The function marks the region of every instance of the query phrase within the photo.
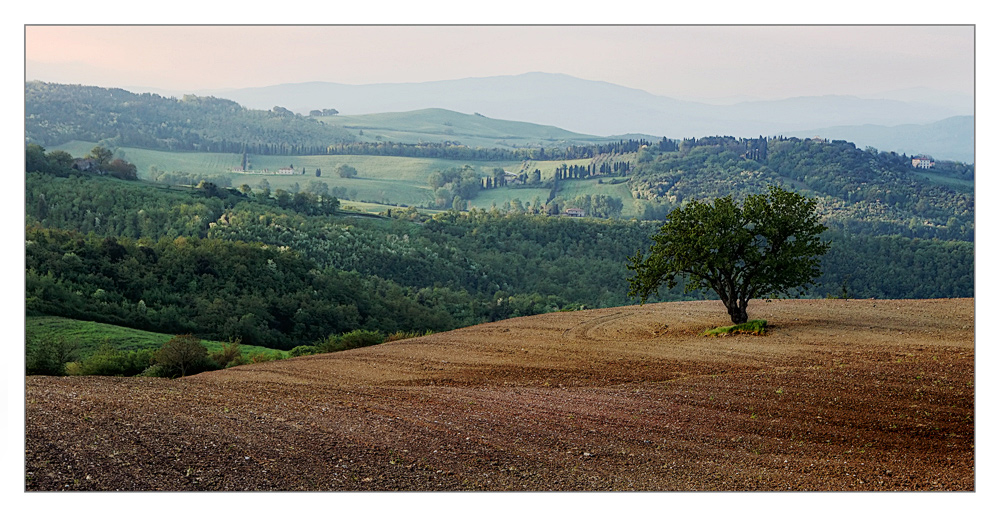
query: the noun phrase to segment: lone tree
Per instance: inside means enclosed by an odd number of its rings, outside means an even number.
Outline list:
[[[685,292],[710,289],[716,292],[727,309],[733,323],[745,323],[748,319],[747,306],[749,299],[767,295],[777,296],[795,289],[798,295],[820,275],[819,262],[831,245],[821,241],[820,234],[826,229],[815,210],[815,200],[771,186],[767,194],[749,195],[740,207],[730,196],[717,199],[710,203],[694,202],[675,209],[667,215],[665,223],[652,238],[654,242],[645,258],[639,250],[626,266],[636,274],[630,279],[630,296],[639,296],[642,304],[665,283],[671,289],[685,280]]]
[[[358,176],[358,172],[356,168],[346,164],[339,164],[335,169],[335,171],[339,177],[344,178],[352,178]]]
[[[198,338],[191,335],[179,335],[172,338],[159,349],[155,355],[156,362],[164,367],[179,370],[181,377],[185,376],[188,369],[204,362],[208,357],[207,349]]]

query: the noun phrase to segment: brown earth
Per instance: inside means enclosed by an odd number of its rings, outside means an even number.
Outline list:
[[[767,336],[700,337],[699,330],[726,323],[719,301],[674,303],[551,314],[509,320],[369,348],[241,367],[174,380],[141,378],[35,377],[26,378],[26,490],[309,490],[332,491],[536,490],[775,491],[974,490],[974,300],[781,300],[751,303],[751,318],[766,318],[772,326]]]

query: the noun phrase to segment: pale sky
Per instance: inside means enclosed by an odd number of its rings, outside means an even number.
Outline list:
[[[605,81],[683,100],[766,99],[832,94],[868,95],[899,89],[919,87],[972,94],[974,86],[975,29],[972,25],[840,26],[620,26],[397,26],[55,26],[25,25],[25,79],[132,89],[147,88],[185,92],[315,81],[361,84],[392,82],[416,82],[537,72],[562,73],[585,79]]]

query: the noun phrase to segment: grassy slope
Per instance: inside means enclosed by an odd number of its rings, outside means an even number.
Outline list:
[[[364,139],[373,140],[376,135],[390,141],[405,143],[457,141],[471,147],[510,147],[530,145],[565,145],[569,143],[603,142],[610,139],[566,131],[556,127],[470,115],[442,109],[426,109],[409,112],[368,114],[364,115],[342,115],[318,118],[327,124],[347,128],[353,131],[364,130]]]
[[[119,350],[128,351],[146,349],[157,349],[174,336],[173,335],[144,331],[100,323],[76,320],[53,316],[28,316],[25,321],[26,342],[30,343],[36,339],[52,338],[78,341],[81,359],[86,358],[99,348],[106,341]],[[277,353],[285,354],[278,350],[257,346],[241,345],[241,351],[247,356],[263,352],[273,355]],[[209,351],[222,350],[223,342],[203,340],[203,343]]]
[[[929,172],[914,170],[913,174],[921,177],[938,184],[955,189],[961,192],[974,192],[975,186],[975,182],[971,180],[966,180],[958,178],[955,178]]]

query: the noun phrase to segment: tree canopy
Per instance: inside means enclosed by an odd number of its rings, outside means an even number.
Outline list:
[[[697,201],[669,212],[665,223],[652,238],[654,242],[645,258],[640,251],[630,258],[627,268],[635,273],[630,279],[630,296],[639,296],[643,303],[665,283],[671,289],[684,279],[686,292],[709,289],[716,292],[727,309],[732,321],[737,324],[746,322],[748,300],[767,295],[780,295],[792,290],[802,290],[821,274],[820,259],[830,246],[819,238],[826,229],[819,221],[815,208],[816,202],[801,195],[771,186],[767,194],[747,196],[741,206],[730,196],[716,199],[710,203]]]
[[[179,370],[181,378],[185,375],[190,368],[207,359],[208,355],[206,347],[202,344],[201,340],[191,335],[178,335],[168,341],[156,352],[155,357],[157,363],[165,367]]]

